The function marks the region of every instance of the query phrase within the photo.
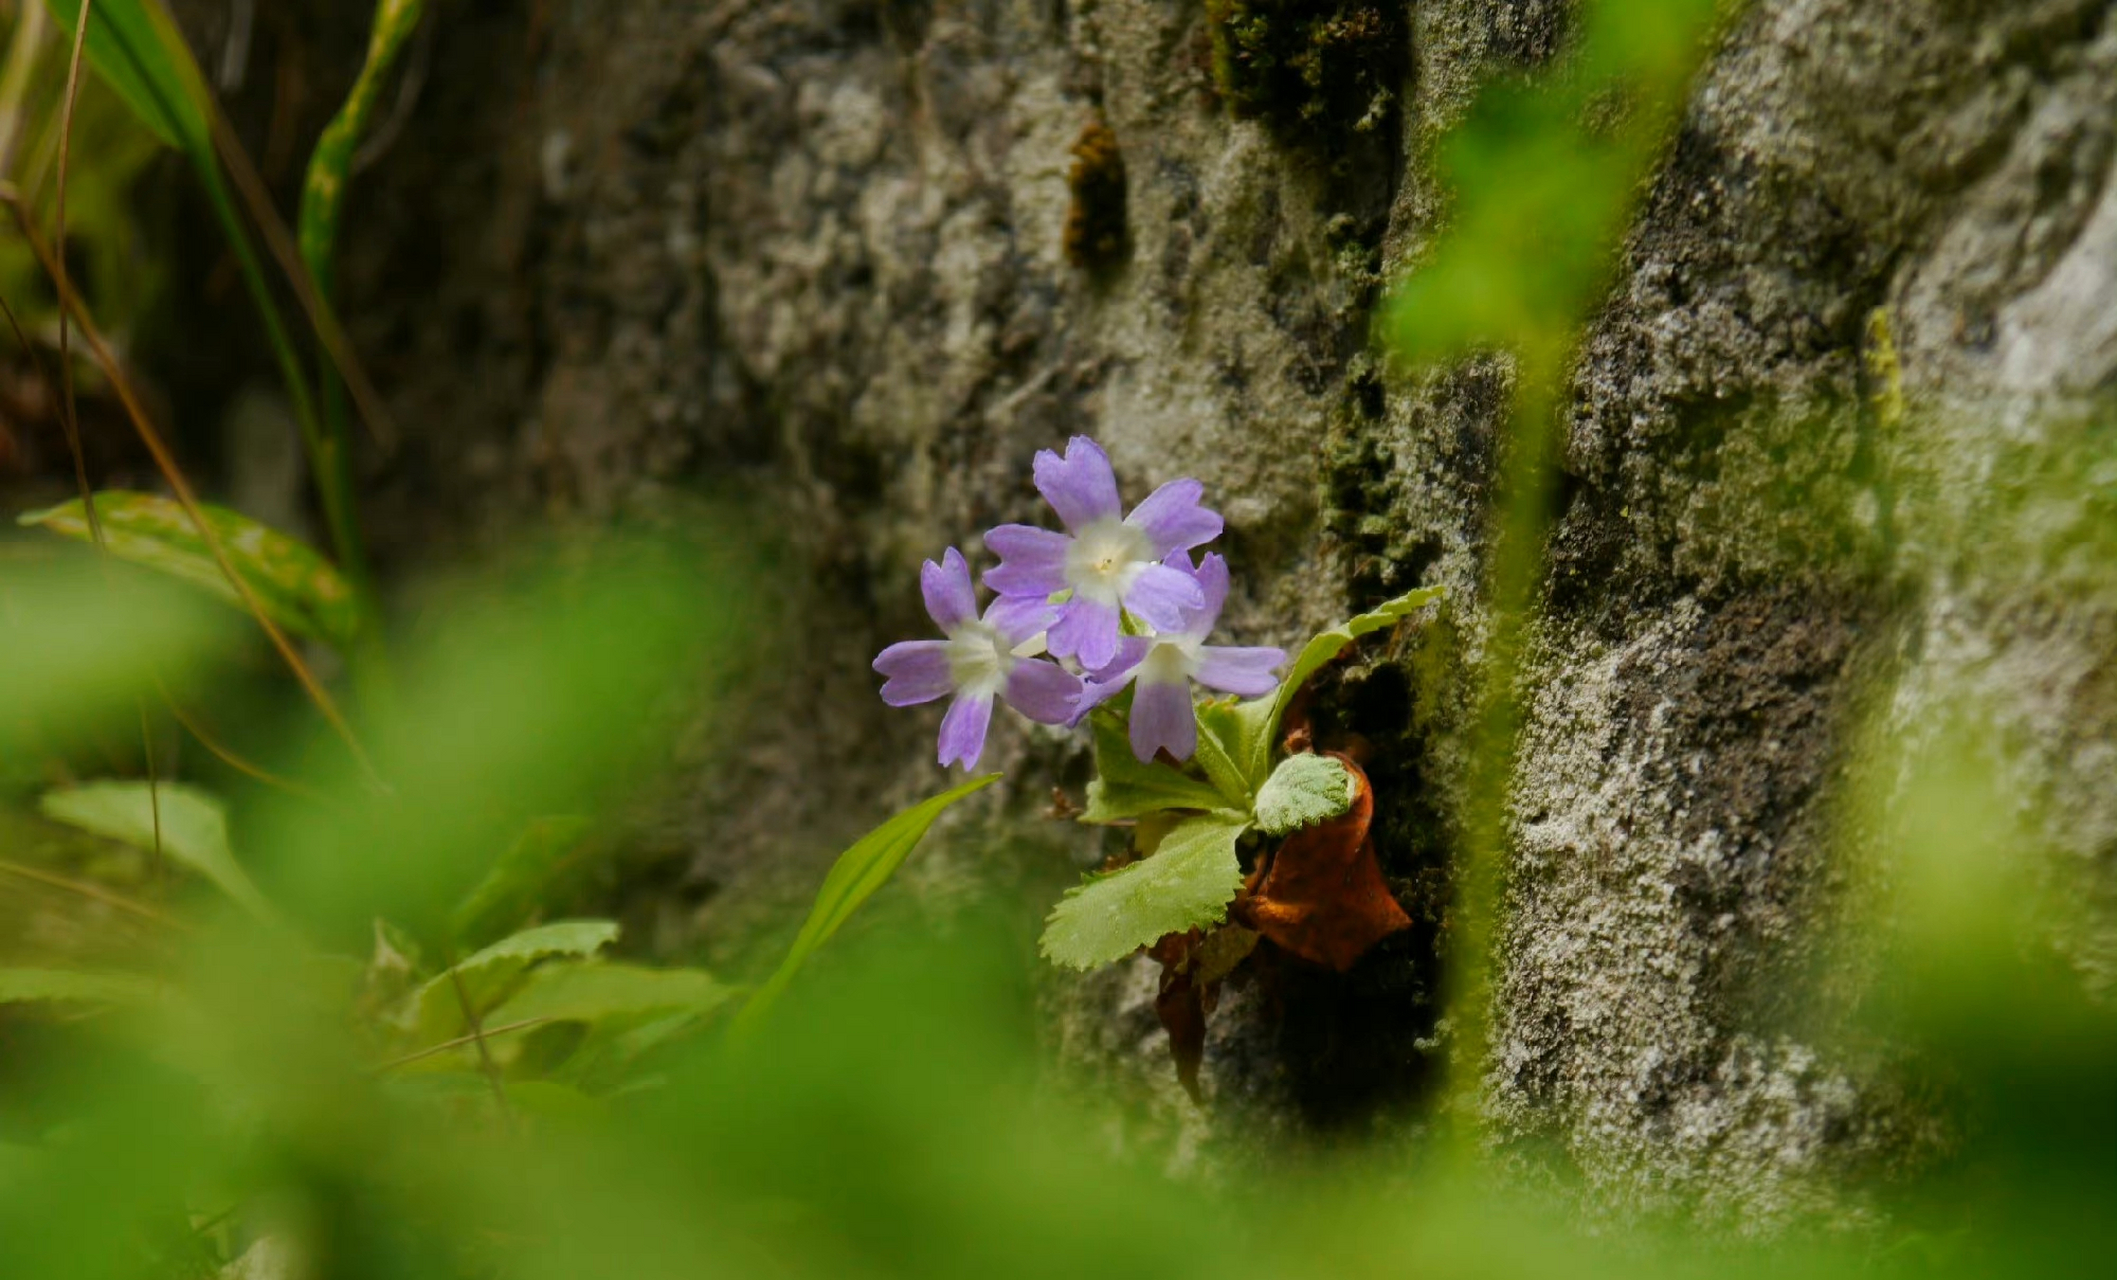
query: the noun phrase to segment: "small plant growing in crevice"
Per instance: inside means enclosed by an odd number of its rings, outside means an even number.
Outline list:
[[[1196,479],[1171,480],[1125,515],[1108,457],[1091,439],[1075,436],[1064,455],[1043,450],[1033,463],[1037,487],[1058,514],[1066,531],[1003,524],[983,538],[1001,562],[983,575],[998,596],[979,613],[967,562],[954,547],[921,571],[927,609],[947,638],[892,644],[875,661],[885,700],[899,706],[952,698],[939,732],[939,761],[973,767],[982,755],[993,702],[1004,701],[1035,722],[1090,727],[1096,768],[1079,821],[1132,828],[1131,859],[1069,892],[1050,915],[1041,946],[1052,963],[1086,971],[1148,949],[1164,967],[1158,1010],[1171,1035],[1180,1078],[1195,1095],[1206,1020],[1217,988],[1264,940],[1312,965],[1344,973],[1379,940],[1411,924],[1383,881],[1370,835],[1373,790],[1353,753],[1315,750],[1297,696],[1309,679],[1360,636],[1392,625],[1439,597],[1437,587],[1410,592],[1313,638],[1290,660],[1282,649],[1207,645],[1229,589],[1228,566],[1219,554],[1191,555],[1223,529]],[[1221,695],[1198,699],[1194,683]]]

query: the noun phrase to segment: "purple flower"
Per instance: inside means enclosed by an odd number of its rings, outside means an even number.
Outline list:
[[[972,581],[964,556],[951,546],[940,563],[924,562],[920,580],[927,611],[948,639],[899,642],[888,647],[873,661],[873,670],[887,677],[880,696],[891,706],[915,705],[954,695],[939,731],[939,761],[944,766],[956,761],[973,769],[983,751],[994,699],[998,697],[1032,720],[1053,725],[1071,722],[1082,686],[1078,679],[1054,663],[1034,658],[1040,638],[1059,610],[1038,600],[996,599],[980,619]]]
[[[1113,662],[1091,673],[1076,716],[1114,695],[1129,682],[1137,683],[1130,716],[1130,740],[1136,757],[1144,763],[1164,748],[1177,760],[1188,759],[1196,747],[1196,722],[1190,690],[1191,681],[1244,697],[1262,696],[1277,687],[1273,670],[1285,661],[1285,652],[1279,648],[1209,646],[1202,643],[1218,620],[1230,582],[1225,561],[1218,554],[1208,554],[1194,571],[1187,553],[1178,552],[1166,564],[1195,583],[1201,593],[1201,606],[1184,610],[1180,626],[1151,637],[1123,636]]]
[[[1061,591],[1071,591],[1049,630],[1049,651],[1057,657],[1075,657],[1090,671],[1105,667],[1117,656],[1123,610],[1160,632],[1181,630],[1187,610],[1196,610],[1205,603],[1196,580],[1162,561],[1212,540],[1223,530],[1223,518],[1199,505],[1204,486],[1193,478],[1165,483],[1124,517],[1114,474],[1105,451],[1085,436],[1072,437],[1064,457],[1045,449],[1035,456],[1034,483],[1066,526],[1066,534],[1024,525],[1002,525],[985,534],[985,544],[1003,561],[984,575],[985,584],[1005,598],[1042,601]]]

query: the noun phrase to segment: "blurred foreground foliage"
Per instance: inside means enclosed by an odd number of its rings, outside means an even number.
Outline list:
[[[745,575],[691,545],[566,552],[532,573],[457,582],[357,722],[359,755],[338,735],[284,728],[266,780],[226,774],[225,796],[155,778],[123,749],[144,715],[256,665],[242,617],[177,578],[209,579],[195,547],[104,557],[0,553],[0,1051],[0,1275],[89,1280],[123,1277],[1037,1276],[2108,1275],[2117,1264],[2117,1016],[2043,940],[2034,822],[2000,786],[1977,707],[1876,745],[1875,792],[1854,808],[1894,895],[1853,922],[1878,959],[1850,1030],[1898,1044],[1954,1139],[1944,1157],[1871,1190],[1883,1224],[1855,1234],[1798,1224],[1772,1243],[1729,1242],[1646,1225],[1580,1231],[1563,1180],[1533,1195],[1499,1174],[1465,1113],[1438,1117],[1427,1141],[1216,1170],[1214,1182],[1168,1178],[1159,1152],[1125,1148],[1123,1104],[1057,1087],[1037,1041],[1029,912],[987,903],[945,936],[865,933],[791,978],[909,851],[949,796],[899,816],[847,853],[786,967],[756,997],[718,974],[638,964],[611,922],[545,917],[580,843],[668,761],[679,726],[704,719],[753,646]],[[1549,381],[1600,287],[1625,211],[1710,26],[1710,3],[1603,4],[1555,85],[1502,87],[1484,98],[1436,162],[1457,191],[1453,229],[1389,307],[1387,331],[1413,360],[1502,346],[1520,357],[1511,521],[1492,596],[1523,620],[1540,557]],[[1489,821],[1464,824],[1497,860],[1504,786],[1491,786]],[[1503,780],[1510,716],[1499,710],[1481,766]],[[293,550],[226,571],[270,585]],[[1485,1070],[1476,1037],[1459,1032],[1460,1077]],[[1463,984],[1454,1023],[1466,1027],[1482,990]],[[1494,688],[1512,678],[1510,646],[1495,644]],[[136,157],[110,153],[112,190]]]
[[[375,788],[327,735],[301,753],[303,794],[258,788],[222,815],[186,789],[165,788],[158,819],[167,875],[190,875],[197,892],[159,896],[141,920],[86,902],[129,938],[94,967],[28,964],[18,937],[0,974],[0,1254],[10,1275],[66,1278],[198,1276],[455,1277],[964,1275],[2107,1275],[2117,1190],[2117,1020],[2037,938],[2030,837],[1969,711],[1894,748],[1861,823],[1882,834],[1893,897],[1858,927],[1885,940],[1859,1026],[1907,1047],[1958,1139],[1945,1161],[1880,1193],[1888,1225],[1860,1235],[1794,1232],[1771,1244],[1727,1243],[1641,1228],[1583,1237],[1568,1221],[1564,1196],[1506,1188],[1472,1143],[1431,1142],[1225,1170],[1213,1186],[1167,1177],[1156,1152],[1122,1149],[1119,1105],[1055,1086],[1038,1050],[1029,922],[1013,903],[975,909],[944,937],[865,932],[730,1037],[743,992],[703,972],[606,959],[615,925],[514,915],[490,879],[580,828],[540,814],[605,815],[740,661],[746,643],[741,574],[632,546],[510,581],[460,583],[460,608],[406,664],[398,712],[365,725],[387,791]],[[112,595],[108,564],[0,574],[10,752],[35,718],[117,716],[144,681],[228,643],[227,614],[192,592]],[[153,844],[144,783],[51,791],[44,812],[137,851]]]

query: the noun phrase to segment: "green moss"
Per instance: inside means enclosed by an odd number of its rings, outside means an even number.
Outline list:
[[[1408,67],[1408,35],[1401,6],[1366,0],[1207,0],[1215,81],[1236,116],[1262,119],[1287,139],[1316,142],[1350,131],[1373,132],[1389,117]]]

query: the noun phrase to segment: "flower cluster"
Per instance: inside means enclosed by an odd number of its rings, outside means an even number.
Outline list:
[[[1133,689],[1128,735],[1135,755],[1144,762],[1163,751],[1181,762],[1194,753],[1197,731],[1191,684],[1254,698],[1273,691],[1283,650],[1206,645],[1228,591],[1228,567],[1216,553],[1194,563],[1191,553],[1221,534],[1223,518],[1201,505],[1203,485],[1193,478],[1170,481],[1125,514],[1107,454],[1087,437],[1073,437],[1063,456],[1045,449],[1035,456],[1033,480],[1064,526],[1064,532],[1013,523],[987,531],[983,542],[1001,561],[982,576],[996,597],[980,614],[967,560],[954,547],[921,568],[926,608],[946,639],[901,642],[887,647],[874,661],[886,703],[903,707],[953,696],[939,734],[939,762],[976,766],[997,698],[1038,723],[1070,725],[1129,686]]]

